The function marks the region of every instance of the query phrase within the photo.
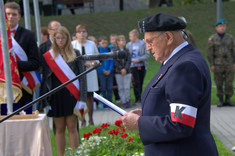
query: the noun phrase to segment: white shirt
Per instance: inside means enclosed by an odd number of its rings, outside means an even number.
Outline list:
[[[87,72],[86,78],[87,76],[87,91],[90,92],[98,91],[98,83],[97,72],[98,71],[94,70],[92,71],[88,73]],[[84,45],[85,50],[85,54],[99,54],[99,52],[97,48],[95,43],[93,41],[87,40],[86,39],[86,43]],[[79,53],[82,53],[82,46],[77,40],[73,40],[75,41],[72,41],[72,45],[74,49],[77,49],[81,52]],[[97,63],[99,62],[98,60]]]

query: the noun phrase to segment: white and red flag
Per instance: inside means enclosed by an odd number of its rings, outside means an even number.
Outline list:
[[[10,28],[9,28],[7,20],[6,21],[6,25],[8,41],[9,52],[10,64],[11,74],[12,78],[12,82],[13,94],[14,102],[18,102],[22,96],[22,94],[20,80],[19,72],[15,57],[12,55],[14,55],[13,50],[11,35]],[[7,101],[6,87],[5,80],[5,76],[3,60],[3,54],[1,42],[1,34],[0,37],[0,103],[6,103]],[[5,19],[7,19],[6,14],[5,15]]]
[[[197,108],[193,107],[193,106],[177,103],[172,103],[170,104],[171,114],[171,120],[174,122],[178,122],[191,127],[194,128],[195,123],[197,114]]]

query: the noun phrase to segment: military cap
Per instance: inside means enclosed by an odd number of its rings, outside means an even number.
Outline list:
[[[219,19],[216,23],[215,26],[219,25],[220,24],[226,24],[226,19],[224,17],[223,19]]]
[[[143,32],[161,31],[171,31],[184,29],[186,27],[186,23],[177,17],[171,15],[166,13],[158,13],[160,14],[155,14],[145,18],[140,21],[139,21],[138,25],[140,30],[140,32],[145,33]]]

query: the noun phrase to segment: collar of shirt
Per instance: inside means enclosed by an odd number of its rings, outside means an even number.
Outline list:
[[[51,42],[52,44],[53,42],[51,38],[51,35],[49,35],[49,39]]]
[[[164,61],[163,65],[165,65],[170,58],[172,57],[183,48],[189,44],[186,40],[185,42],[184,42],[174,49],[168,58]]]
[[[18,23],[14,28],[10,29],[11,33],[11,35],[13,38],[18,27]]]
[[[10,29],[12,31],[13,30],[17,30],[18,26],[18,23],[14,28]]]

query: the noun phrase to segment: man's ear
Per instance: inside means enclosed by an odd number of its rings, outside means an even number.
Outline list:
[[[166,31],[165,33],[165,37],[167,41],[167,45],[169,45],[173,43],[174,39],[174,34],[170,31]]]

